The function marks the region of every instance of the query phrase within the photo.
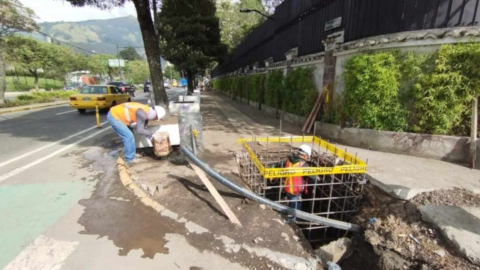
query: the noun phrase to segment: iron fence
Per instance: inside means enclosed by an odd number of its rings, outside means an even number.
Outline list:
[[[298,56],[306,55],[325,51],[322,42],[328,35],[340,30],[345,30],[345,42],[356,40],[368,37],[399,32],[416,30],[478,25],[480,21],[479,0],[286,0],[276,8],[271,20],[267,20],[246,37],[244,41],[235,48],[230,55],[219,64],[212,72],[212,77],[216,77],[258,62],[260,67],[264,67],[264,61],[272,56],[274,62],[285,60],[285,52],[298,46]],[[333,29],[325,30],[325,24],[330,21],[342,17],[340,26]]]

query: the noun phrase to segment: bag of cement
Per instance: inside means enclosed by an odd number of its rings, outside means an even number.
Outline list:
[[[154,154],[158,157],[165,157],[169,155],[172,151],[172,148],[170,143],[169,136],[168,132],[158,132],[153,135],[153,144]]]

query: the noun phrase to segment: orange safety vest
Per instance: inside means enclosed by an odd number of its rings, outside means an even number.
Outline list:
[[[136,112],[139,108],[140,109],[144,110],[147,114],[148,116],[148,113],[151,108],[147,105],[135,102],[127,102],[129,103],[125,103],[112,107],[110,110],[111,115],[116,119],[119,120],[128,126],[136,122]]]
[[[302,192],[304,188],[303,183],[303,176],[295,176],[291,177],[287,177],[285,180],[284,187],[285,192],[286,192],[295,196],[298,196]],[[290,163],[290,159],[289,161],[288,159],[285,165],[286,168],[293,167],[302,167],[303,165],[303,161],[300,161],[294,164]]]

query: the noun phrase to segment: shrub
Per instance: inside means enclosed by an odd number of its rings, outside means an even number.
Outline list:
[[[253,75],[249,80],[249,92],[248,90],[249,97],[248,95],[249,100],[254,101],[263,101],[263,97],[262,97],[264,90],[265,79],[265,75],[257,74],[258,75]]]
[[[414,116],[413,131],[437,134],[464,135],[468,135],[470,127],[471,107],[471,100],[480,93],[480,44],[476,43],[467,43],[469,44],[443,45],[435,56],[433,71],[427,74],[421,74],[417,82],[412,89],[412,94],[414,101]]]
[[[295,69],[290,72],[285,81],[285,86],[283,87],[282,96],[283,101],[282,104],[282,109],[287,112],[304,116],[309,114],[313,107],[316,101],[318,94],[313,78],[313,72],[314,68],[298,68],[300,69]]]
[[[283,72],[280,70],[274,70],[269,74],[267,80],[266,78],[265,91],[265,103],[269,106],[275,108],[281,108],[281,94],[283,87],[284,83],[284,79]]]
[[[401,131],[405,129],[407,125],[407,112],[401,105],[399,98],[399,80],[401,76],[400,68],[393,53],[389,52],[383,52],[372,54],[362,54],[354,56],[346,62],[344,75],[345,85],[345,97],[343,109],[346,116],[353,122],[353,126],[378,130],[384,130]]]

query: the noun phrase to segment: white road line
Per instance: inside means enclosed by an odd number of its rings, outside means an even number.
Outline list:
[[[32,167],[57,155],[58,154],[74,147],[85,141],[90,139],[102,133],[111,129],[111,127],[107,127],[88,136],[64,147],[46,156],[26,165],[22,167],[18,168],[15,169],[1,176],[0,177],[0,183],[11,177],[12,177]]]
[[[72,111],[68,111],[55,114],[56,115],[60,115],[68,113],[76,112],[78,110],[70,110]]]
[[[65,138],[55,142],[49,144],[29,152],[9,160],[4,162],[0,163],[0,167],[2,167],[16,161],[29,156],[40,151],[58,144],[65,141],[82,134],[87,132],[96,128],[96,125],[92,127],[87,129],[69,136]],[[109,122],[106,121],[100,124],[102,126]]]

